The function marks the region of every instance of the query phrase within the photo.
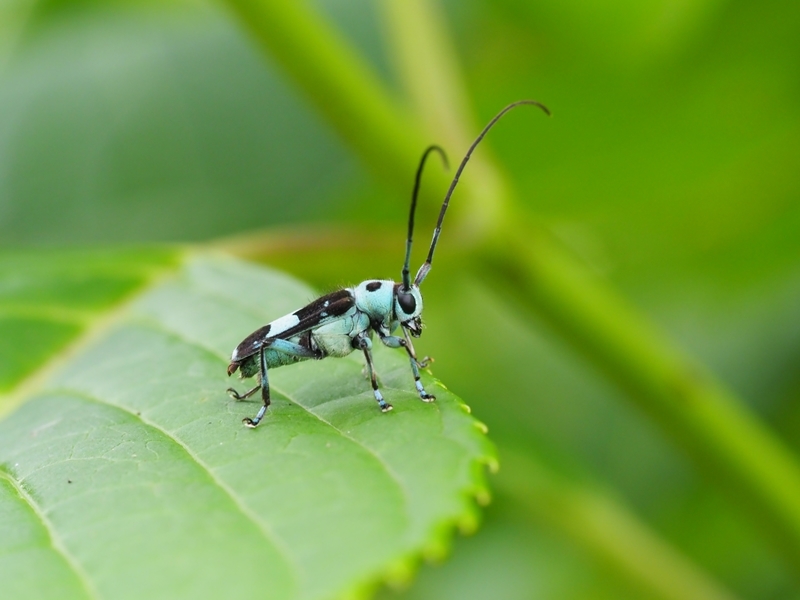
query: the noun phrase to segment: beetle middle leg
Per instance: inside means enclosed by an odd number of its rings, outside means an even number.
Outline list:
[[[353,345],[357,348],[363,351],[366,361],[375,398],[379,405],[382,412],[387,412],[393,409],[392,405],[385,401],[378,387],[377,376],[374,367],[371,352],[372,341],[367,336],[362,334],[355,338]]]

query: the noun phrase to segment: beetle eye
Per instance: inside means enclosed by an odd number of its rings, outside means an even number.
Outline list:
[[[402,292],[397,295],[398,302],[402,310],[405,314],[409,315],[413,314],[416,308],[416,301],[413,295],[409,293],[402,293]]]

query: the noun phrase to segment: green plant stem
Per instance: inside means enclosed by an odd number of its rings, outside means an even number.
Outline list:
[[[0,74],[1,76],[6,66],[23,37],[28,26],[37,4],[35,0],[19,0],[14,2],[0,4]]]
[[[734,596],[665,542],[618,501],[603,491],[584,484],[573,483],[529,456],[501,449],[502,468],[495,481],[499,493],[505,495],[538,523],[554,528],[567,536],[617,573],[621,578],[654,597],[664,600],[733,600]]]
[[[524,215],[514,215],[513,193],[490,163],[481,160],[482,152],[470,166],[479,169],[484,189],[469,188],[474,199],[469,208],[483,220],[491,220],[495,226],[483,229],[488,237],[494,236],[494,249],[488,254],[503,257],[492,265],[490,272],[511,275],[504,283],[527,305],[546,315],[577,348],[625,388],[640,405],[693,452],[698,463],[710,463],[756,511],[758,517],[785,543],[796,563],[800,560],[800,470],[794,456],[753,416],[739,400],[700,365],[695,363],[605,284],[593,276],[580,264],[569,257],[544,230],[529,225]],[[465,133],[470,122],[465,90],[443,18],[435,3],[418,0],[387,0],[383,4],[397,65],[406,89],[426,126],[457,146],[465,144]]]
[[[386,0],[378,4],[383,12],[393,62],[416,114],[424,126],[443,147],[460,154],[467,150],[483,123],[477,123],[472,112],[466,87],[460,72],[456,52],[446,31],[445,15],[437,3],[426,0]],[[485,146],[471,157],[468,171],[460,186],[449,229],[455,224],[465,239],[482,239],[499,225],[511,202],[509,186],[495,164],[491,161],[489,149]],[[456,154],[450,157],[454,167],[462,155]],[[531,117],[541,119],[542,115],[531,112]]]
[[[499,227],[484,228],[483,235],[491,238],[487,274],[508,285],[509,294],[548,317],[575,346],[623,387],[650,414],[682,444],[711,475],[721,474],[761,523],[767,523],[796,565],[800,566],[800,470],[793,454],[726,388],[670,342],[639,313],[556,244],[543,230],[525,226],[523,218],[506,209]],[[419,153],[426,144],[405,112],[400,110],[366,64],[348,45],[302,2],[227,0],[228,4],[270,54],[305,92],[312,102],[376,173],[381,174],[398,189],[406,190]],[[451,250],[464,241],[448,229],[448,243]],[[460,193],[470,186],[465,181]]]
[[[411,180],[408,174],[412,173],[426,143],[418,126],[396,103],[371,68],[321,16],[315,12],[302,0],[223,0],[268,54],[306,95],[315,107],[359,155],[370,157],[366,163],[378,177],[384,178],[397,189],[410,189]]]
[[[606,284],[562,250],[547,232],[519,217],[506,223],[501,236],[491,242],[477,259],[483,262],[483,274],[505,289],[507,296],[545,316],[574,346],[621,386],[637,404],[686,448],[701,467],[722,480],[779,542],[795,565],[800,565],[800,471],[794,455],[740,400],[701,365],[688,356]]]

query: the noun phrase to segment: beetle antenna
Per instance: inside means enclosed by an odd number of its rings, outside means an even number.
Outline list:
[[[403,290],[408,291],[410,287],[410,271],[409,271],[414,223],[415,213],[423,169],[430,152],[435,151],[439,153],[446,169],[449,169],[448,159],[444,150],[437,145],[430,145],[424,152],[421,158],[416,174],[410,209],[408,228],[408,234],[406,244],[406,252],[405,259],[402,271]]]
[[[447,192],[441,208],[436,227],[434,231],[432,240],[427,259],[420,268],[415,278],[414,285],[420,285],[427,275],[431,268],[432,260],[433,256],[441,231],[442,224],[448,207],[451,196],[458,182],[462,172],[476,147],[499,119],[512,109],[520,105],[532,105],[538,107],[550,117],[550,111],[545,105],[533,100],[522,100],[510,104],[501,110],[484,128],[469,148],[458,168]]]

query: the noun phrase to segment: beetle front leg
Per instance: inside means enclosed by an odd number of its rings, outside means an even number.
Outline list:
[[[411,367],[415,382],[415,385],[421,400],[425,402],[433,402],[436,397],[426,392],[421,382],[419,368],[424,368],[431,359],[427,357],[421,363],[417,360],[413,346],[405,329],[403,327],[404,339],[397,336],[380,336],[381,341],[387,346],[393,348],[397,348],[401,347],[405,349],[409,357]]]
[[[430,363],[434,362],[434,358],[430,356],[425,356],[421,361],[417,359],[415,351],[409,332],[406,328],[401,325],[401,329],[403,333],[405,341],[407,345],[410,350],[410,354],[416,364],[417,368],[423,369],[428,367]]]
[[[364,354],[375,398],[379,405],[382,412],[387,412],[393,409],[392,405],[385,401],[378,387],[377,376],[374,367],[371,352],[372,341],[367,336],[362,334],[355,338],[353,343],[354,347],[362,350]]]

